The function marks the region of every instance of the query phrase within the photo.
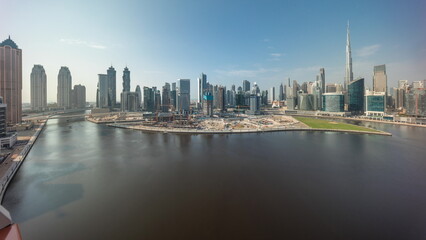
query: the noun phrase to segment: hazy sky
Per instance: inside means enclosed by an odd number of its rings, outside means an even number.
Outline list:
[[[2,10],[0,16],[0,42],[10,36],[23,51],[23,102],[29,102],[31,70],[34,64],[42,64],[47,72],[48,90],[48,101],[56,101],[57,76],[61,66],[69,66],[73,83],[86,85],[87,101],[95,101],[98,73],[104,73],[112,63],[117,72],[117,97],[122,90],[122,69],[127,65],[131,72],[131,89],[135,89],[136,85],[161,87],[166,82],[172,82],[179,78],[191,78],[191,99],[196,97],[196,79],[201,72],[207,73],[209,83],[227,85],[235,84],[239,86],[244,79],[258,83],[262,90],[277,86],[289,77],[299,82],[314,81],[321,67],[326,69],[326,83],[343,82],[345,65],[346,24],[350,19],[354,77],[365,76],[367,85],[371,86],[373,65],[386,64],[389,85],[394,87],[399,79],[407,79],[411,82],[426,79],[426,2],[422,0],[395,1],[391,0],[379,1],[293,1],[209,0],[95,1],[91,0],[55,1],[32,1],[0,0]]]

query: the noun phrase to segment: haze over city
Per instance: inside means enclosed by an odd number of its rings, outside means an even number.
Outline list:
[[[49,102],[56,102],[57,77],[61,66],[69,66],[74,84],[86,85],[87,101],[95,102],[98,73],[104,73],[111,64],[117,71],[117,95],[121,90],[121,72],[127,65],[131,72],[132,90],[136,86],[161,86],[166,82],[172,82],[179,78],[190,78],[192,86],[196,86],[196,79],[201,71],[207,73],[209,81],[228,86],[232,84],[241,85],[242,79],[256,82],[264,88],[277,87],[289,77],[300,82],[313,81],[320,67],[327,70],[327,82],[343,83],[345,71],[346,24],[350,22],[354,77],[366,77],[366,86],[370,88],[374,65],[386,64],[389,86],[396,86],[398,80],[405,79],[412,81],[423,80],[426,74],[426,33],[423,25],[426,21],[426,5],[424,1],[360,1],[354,2],[342,1],[312,2],[300,1],[260,1],[256,2],[238,1],[137,1],[123,3],[119,1],[7,1],[1,4],[7,10],[0,15],[0,39],[5,39],[10,35],[23,50],[23,81],[22,102],[30,102],[30,74],[34,63],[43,65],[47,75],[47,98]],[[197,95],[197,87],[191,87],[191,99]]]

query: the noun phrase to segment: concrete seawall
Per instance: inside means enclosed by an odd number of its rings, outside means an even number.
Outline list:
[[[107,124],[107,126],[129,129],[138,130],[148,132],[172,133],[183,134],[231,134],[254,133],[270,132],[291,131],[298,131],[331,132],[351,133],[358,134],[367,134],[378,135],[391,136],[392,134],[386,132],[378,131],[365,131],[351,130],[329,129],[302,128],[279,128],[259,129],[237,130],[232,130],[212,131],[208,130],[186,129],[176,129],[178,128],[170,129],[157,127],[137,126],[131,126],[123,124]]]
[[[28,154],[32,147],[35,143],[39,136],[42,131],[47,123],[48,119],[45,122],[41,124],[26,145],[15,159],[14,159],[12,164],[2,178],[0,178],[0,204],[3,200],[3,198],[9,184],[13,178]]]

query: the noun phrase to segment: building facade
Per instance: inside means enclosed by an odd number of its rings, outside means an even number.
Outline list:
[[[198,96],[197,101],[201,106],[202,107],[204,93],[208,90],[207,82],[207,78],[206,74],[202,73],[201,73],[199,78],[197,79],[198,81]]]
[[[314,96],[313,94],[301,93],[303,94],[299,94],[298,99],[299,106],[299,110],[310,111],[314,110]]]
[[[406,101],[407,105],[406,114],[411,116],[422,117],[426,117],[426,88],[414,88],[410,90],[409,90],[406,95]]]
[[[247,92],[250,91],[250,82],[247,80],[243,80],[243,81],[242,85],[243,84],[242,88],[243,92]]]
[[[250,109],[247,113],[252,115],[256,115],[260,114],[260,104],[261,106],[260,99],[260,95],[258,94],[251,94],[250,97]]]
[[[109,105],[108,92],[108,78],[106,74],[98,74],[97,96],[97,107],[100,108],[109,108],[110,104]]]
[[[178,79],[177,84],[177,106],[176,110],[182,113],[187,112],[189,112],[190,108],[190,79]]]
[[[146,111],[150,112],[154,112],[155,110],[155,102],[154,104],[155,98],[154,100],[155,96],[154,91],[153,89],[148,87],[144,87],[143,90],[143,109]]]
[[[15,42],[9,38],[0,43],[0,94],[3,98],[4,103],[7,104],[7,109],[6,120],[7,124],[14,124],[22,122],[22,50],[18,48]]]
[[[373,91],[378,92],[383,92],[387,93],[387,80],[386,69],[385,65],[377,65],[379,66],[374,66],[373,86]]]
[[[71,105],[72,97],[71,99],[72,87],[72,79],[70,71],[67,66],[62,66],[59,71],[58,77],[57,96],[57,101],[58,107],[59,107],[67,109],[71,108],[72,103]]]
[[[386,100],[385,92],[378,92],[365,90],[365,114],[368,116],[383,116],[385,111],[386,102],[385,98]]]
[[[324,68],[320,68],[319,80],[321,92],[322,94],[325,93],[325,70]]]
[[[108,87],[108,99],[110,108],[114,108],[116,105],[116,73],[115,69],[111,66],[107,71]]]
[[[203,114],[206,116],[212,117],[213,115],[213,96],[210,92],[206,92],[204,96],[203,97]]]
[[[2,97],[0,97],[0,138],[6,137],[7,133],[7,125],[6,121],[7,109],[7,104],[4,103]]]
[[[350,32],[349,27],[349,23],[348,21],[347,30],[347,34],[346,53],[346,60],[345,77],[344,86],[344,90],[347,90],[347,88],[350,82],[353,81],[352,61],[351,52]]]
[[[72,107],[74,108],[81,109],[85,108],[86,104],[86,89],[84,85],[78,84],[80,85],[74,85],[72,97]]]
[[[126,66],[123,71],[123,77],[122,75],[123,83],[123,92],[130,92],[130,72],[128,68]]]
[[[322,95],[322,110],[326,112],[343,112],[344,110],[344,94],[340,93],[326,93]]]
[[[359,78],[349,83],[348,88],[349,105],[349,109],[348,110],[354,115],[363,115],[364,111],[364,93],[365,89],[364,78]]]
[[[47,108],[47,77],[44,69],[42,65],[34,65],[33,69],[32,70],[30,78],[31,90],[31,109],[34,111],[45,111]]]

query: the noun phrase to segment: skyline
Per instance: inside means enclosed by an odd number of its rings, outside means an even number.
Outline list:
[[[30,74],[34,64],[43,64],[47,77],[48,102],[56,102],[56,91],[60,66],[66,66],[70,69],[73,85],[82,84],[86,86],[87,101],[95,101],[98,74],[105,73],[111,63],[117,72],[117,91],[121,90],[123,69],[127,66],[131,72],[131,90],[139,86],[163,86],[165,82],[174,82],[181,78],[191,78],[191,97],[197,96],[197,78],[201,72],[206,73],[209,82],[230,87],[233,83],[240,87],[245,79],[259,84],[262,89],[276,88],[289,77],[299,82],[314,81],[321,67],[326,69],[326,83],[343,83],[345,75],[346,24],[350,21],[351,43],[354,79],[364,76],[367,87],[372,87],[373,66],[385,64],[389,87],[397,86],[397,80],[419,81],[426,78],[426,45],[426,33],[419,30],[426,18],[422,13],[426,8],[426,4],[419,1],[411,1],[410,5],[394,1],[363,2],[350,4],[331,1],[324,3],[308,3],[286,2],[248,3],[237,1],[231,3],[215,2],[168,1],[135,3],[131,2],[124,4],[109,2],[102,4],[91,2],[58,3],[49,1],[22,4],[9,1],[4,5],[12,10],[0,16],[1,42],[10,35],[23,52],[23,102],[30,102]],[[14,19],[5,25],[6,19]]]

